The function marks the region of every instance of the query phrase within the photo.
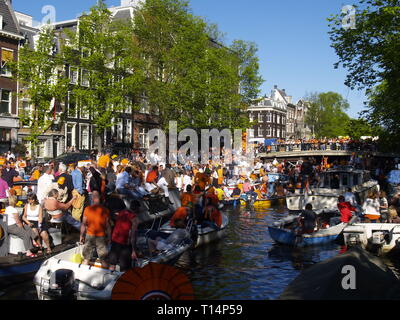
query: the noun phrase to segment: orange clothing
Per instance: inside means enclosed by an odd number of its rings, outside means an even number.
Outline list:
[[[147,175],[146,182],[148,183],[152,183],[154,182],[155,184],[158,176],[158,172],[154,170],[150,171]]]
[[[98,166],[102,168],[106,168],[108,167],[111,160],[109,156],[110,155],[105,155],[101,156],[98,160]]]
[[[214,193],[207,193],[205,196],[206,199],[209,198],[211,199],[211,203],[214,205],[218,205],[219,204],[219,200],[217,195]]]
[[[87,207],[84,211],[84,216],[87,222],[87,229],[86,233],[91,236],[102,237],[106,235],[107,222],[110,216],[110,211],[103,206],[99,205],[94,205]]]
[[[256,189],[255,192],[257,193],[258,197],[258,199],[263,199],[263,196],[260,190]]]
[[[214,223],[219,227],[221,227],[222,223],[222,216],[221,212],[217,209],[213,207],[207,207],[205,211],[205,219],[210,221]]]
[[[201,190],[205,190],[206,187],[209,183],[209,176],[207,174],[198,172],[195,177],[195,181],[197,185],[198,184]]]
[[[182,208],[183,207],[192,207],[193,205],[193,195],[190,193],[183,193],[181,197]]]
[[[33,181],[38,180],[40,177],[40,172],[39,170],[35,170],[31,176],[30,180]]]
[[[224,177],[223,174],[223,169],[221,168],[220,170],[219,168],[217,172],[218,176],[218,184],[221,185],[223,184]]]
[[[187,208],[185,207],[181,207],[177,209],[174,214],[170,221],[170,225],[171,227],[175,227],[175,221],[179,219],[185,220],[187,218],[188,214]]]

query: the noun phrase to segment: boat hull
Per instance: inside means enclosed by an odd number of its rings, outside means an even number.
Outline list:
[[[345,245],[350,246],[360,246],[364,249],[380,255],[395,253],[400,252],[400,224],[376,223],[355,223],[346,227],[343,232]]]
[[[296,243],[296,236],[291,230],[270,226],[268,228],[271,238],[278,243],[288,245],[310,246],[314,246],[326,244],[335,241],[343,230],[346,225],[342,223],[338,225],[327,229],[323,229],[316,232],[312,234],[306,234],[302,236],[300,242]]]

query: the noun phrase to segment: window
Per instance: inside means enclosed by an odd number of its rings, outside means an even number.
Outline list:
[[[278,127],[277,132],[277,137],[280,138],[281,138],[280,133],[281,135],[281,131]]]
[[[87,106],[81,106],[80,109],[80,118],[83,119],[89,119],[89,111]]]
[[[263,137],[264,130],[261,128],[259,128],[258,131],[258,135],[259,137]]]
[[[126,110],[125,112],[129,114],[133,113],[132,112],[132,99],[130,98],[126,98]]]
[[[140,103],[140,108],[139,112],[141,113],[148,114],[150,113],[150,109],[149,104],[147,98],[142,98],[141,105]]]
[[[74,67],[70,67],[69,73],[70,83],[73,84],[77,84],[78,82],[78,69]]]
[[[3,17],[4,16],[0,15],[0,30],[4,29],[3,28]]]
[[[76,118],[77,116],[77,112],[76,99],[72,93],[70,92],[68,92],[68,117],[72,118]]]
[[[11,140],[11,129],[0,128],[0,142],[10,142]]]
[[[30,103],[27,101],[22,101],[21,111],[21,115],[20,120],[22,124],[23,127],[28,127],[30,126],[31,108]]]
[[[139,142],[140,148],[147,149],[149,145],[148,136],[148,129],[146,128],[140,128],[139,133]]]
[[[119,119],[116,126],[116,135],[117,141],[118,143],[122,143],[123,137],[123,119]]]
[[[271,137],[272,132],[271,127],[267,127],[266,131],[266,135],[267,137]]]
[[[88,150],[90,149],[89,136],[89,125],[81,125],[80,128],[80,149],[83,150]]]
[[[11,91],[7,90],[1,89],[1,96],[0,109],[0,113],[10,113],[11,95]]]
[[[251,111],[249,114],[249,118],[250,122],[253,122],[254,120],[253,114]]]
[[[66,127],[66,148],[75,147],[75,124],[67,124]]]
[[[89,87],[90,81],[90,75],[88,70],[82,70],[81,79],[81,84],[82,86]]]
[[[9,62],[13,61],[14,59],[14,51],[9,49],[2,48],[1,57],[1,76],[9,77],[13,76],[12,75],[11,71],[9,67]]]
[[[267,113],[266,116],[266,122],[271,122],[271,113]]]
[[[45,157],[45,142],[46,141],[42,140],[41,141],[40,140],[36,146],[36,157],[41,158]]]
[[[261,123],[263,122],[263,119],[261,111],[258,115],[258,122]]]
[[[132,143],[132,120],[128,119],[126,121],[126,134],[125,138],[126,136],[125,142],[129,144]]]

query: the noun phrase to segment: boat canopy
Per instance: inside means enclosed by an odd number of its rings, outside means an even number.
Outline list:
[[[334,189],[352,188],[356,186],[364,183],[371,180],[370,173],[367,171],[359,171],[361,170],[353,171],[343,171],[335,170],[322,173],[321,178],[317,188]]]

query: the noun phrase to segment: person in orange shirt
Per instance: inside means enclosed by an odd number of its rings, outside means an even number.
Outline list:
[[[213,205],[211,199],[206,199],[206,206],[204,210],[204,220],[202,223],[202,227],[211,227],[217,229],[221,228],[222,224],[222,215],[215,205]]]
[[[98,160],[97,164],[99,168],[101,168],[106,169],[109,165],[111,161],[110,154],[110,152],[104,152],[100,157]]]
[[[108,264],[106,261],[108,254],[108,244],[110,243],[111,239],[110,211],[105,207],[101,205],[101,199],[99,191],[92,191],[92,205],[88,207],[84,210],[80,233],[80,243],[84,243],[83,252],[82,251],[84,259],[83,264],[88,265],[90,261],[94,249],[96,249],[100,261],[103,268],[108,268]]]
[[[221,166],[219,166],[217,171],[218,177],[218,185],[222,185],[224,180],[223,169]]]
[[[190,185],[189,184],[186,188],[187,191],[183,193],[181,197],[181,201],[182,207],[186,207],[193,208],[194,200],[194,198],[192,192],[192,186]]]
[[[175,224],[175,223],[177,220],[181,220],[186,221],[187,218],[190,212],[190,209],[187,207],[179,207],[175,212],[170,221],[170,226],[172,227],[176,227]]]

